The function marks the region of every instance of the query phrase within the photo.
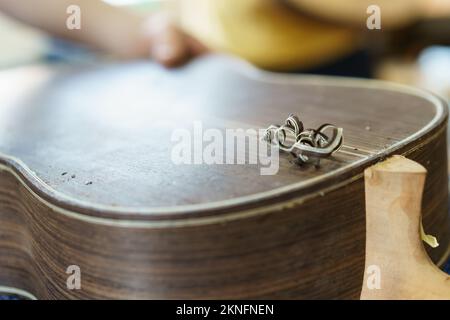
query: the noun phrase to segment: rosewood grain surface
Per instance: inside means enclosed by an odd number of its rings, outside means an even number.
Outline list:
[[[439,237],[441,247],[428,252],[436,263],[448,255],[450,229],[447,202],[448,198],[446,136],[447,109],[440,100],[422,92],[374,82],[311,77],[269,75],[223,57],[208,57],[171,73],[149,63],[87,67],[40,66],[0,72],[0,284],[25,290],[41,298],[358,298],[363,277],[365,234],[363,169],[393,153],[403,154],[423,164],[429,172],[423,202],[424,224],[427,232]],[[309,128],[329,121],[344,128],[345,148],[318,168],[295,166],[287,155],[281,155],[279,174],[261,177],[257,165],[175,166],[170,159],[172,131],[177,128],[192,129],[193,121],[202,121],[205,128],[261,128],[285,118],[291,112],[298,113]],[[82,290],[70,291],[65,286],[67,265],[79,265],[83,271]]]

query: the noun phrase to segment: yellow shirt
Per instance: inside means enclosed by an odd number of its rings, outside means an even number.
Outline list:
[[[284,70],[314,67],[338,58],[356,49],[356,34],[348,29],[309,18],[282,4],[276,0],[178,0],[178,17],[182,28],[213,49],[229,52],[237,55],[256,65],[264,68]]]

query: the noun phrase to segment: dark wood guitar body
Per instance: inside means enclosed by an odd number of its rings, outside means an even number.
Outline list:
[[[447,207],[448,196],[446,136],[447,106],[434,95],[399,86],[372,81],[268,74],[224,57],[207,57],[171,73],[149,63],[96,67],[39,66],[0,72],[0,284],[5,292],[15,287],[39,299],[70,298],[139,298],[159,299],[284,298],[288,299],[339,298],[359,298],[364,272],[365,219],[363,169],[393,154],[402,154],[421,163],[428,171],[423,206],[425,231],[438,237],[440,247],[428,251],[434,262],[442,264],[449,254],[450,223]],[[202,121],[204,128],[264,128],[283,121],[291,113],[298,114],[307,127],[316,127],[324,123],[332,123],[344,129],[344,147],[331,158],[323,160],[319,168],[293,164],[291,155],[280,154],[280,171],[274,176],[260,176],[260,165],[175,165],[171,160],[171,133],[178,128],[191,129],[194,121]],[[66,269],[72,265],[80,266],[81,290],[68,290]]]

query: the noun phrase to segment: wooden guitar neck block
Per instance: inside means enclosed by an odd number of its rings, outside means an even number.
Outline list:
[[[427,172],[423,166],[402,156],[395,156],[387,160],[365,170],[366,229],[366,256],[365,271],[361,299],[450,299],[450,277],[440,270],[431,260],[425,251],[424,244],[421,238],[421,203]]]

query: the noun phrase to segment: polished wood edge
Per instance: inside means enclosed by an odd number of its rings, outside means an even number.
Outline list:
[[[36,297],[27,291],[21,289],[10,287],[0,286],[0,294],[15,295],[21,297],[25,299],[32,300],[38,300]]]
[[[62,214],[71,218],[101,225],[122,227],[129,228],[150,228],[154,229],[163,228],[169,228],[197,226],[218,223],[223,223],[239,219],[249,218],[251,217],[298,206],[307,201],[337,189],[363,177],[363,171],[358,174],[351,175],[345,180],[340,181],[306,195],[287,199],[287,200],[251,208],[224,215],[212,215],[208,216],[179,219],[172,219],[172,216],[166,216],[166,219],[146,220],[144,215],[139,215],[134,219],[128,215],[133,212],[132,209],[123,216],[117,216],[117,212],[105,212],[95,206],[89,207],[75,207],[63,202],[57,202],[58,198],[53,201],[45,197],[39,188],[29,184],[32,180],[23,176],[23,171],[18,173],[16,167],[7,166],[2,164],[0,158],[0,171],[5,171],[11,174],[39,201],[57,213]],[[421,143],[412,148],[400,154],[407,156],[415,150],[425,145],[440,135],[444,134],[446,130],[446,126],[442,126],[441,128],[421,141]],[[386,154],[378,159],[373,159],[368,165],[374,164],[390,155]],[[92,212],[86,212],[83,210],[91,210]]]

